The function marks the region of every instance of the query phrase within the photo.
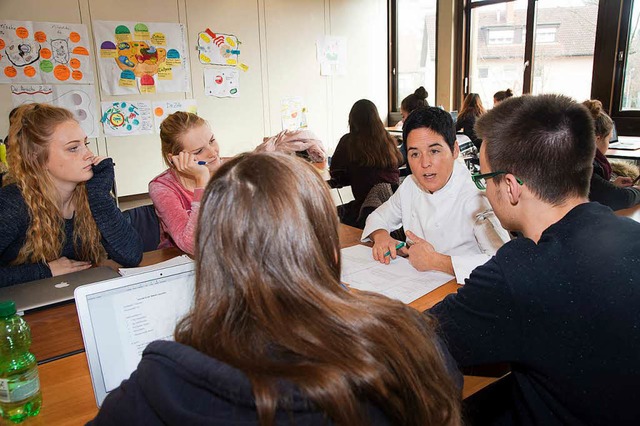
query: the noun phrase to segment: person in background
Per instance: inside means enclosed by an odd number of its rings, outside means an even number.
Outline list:
[[[501,102],[513,96],[513,93],[511,89],[507,89],[505,90],[496,92],[493,96],[493,105],[494,107]]]
[[[193,113],[180,111],[170,115],[161,123],[160,133],[162,156],[169,168],[149,182],[149,192],[161,224],[161,237],[159,248],[176,246],[181,250],[189,254],[194,254],[195,233],[200,203],[203,192],[213,173],[220,166],[219,147],[211,128],[205,120]]]
[[[387,264],[391,258],[395,258],[397,242],[389,233],[403,226],[408,242],[423,242],[408,248],[409,262],[419,271],[436,270],[455,275],[458,283],[462,284],[474,268],[486,262],[509,237],[496,221],[489,220],[493,215],[486,199],[473,182],[470,173],[463,163],[456,160],[459,154],[451,116],[448,112],[435,107],[424,107],[416,110],[409,116],[403,130],[412,175],[406,178],[390,199],[369,215],[362,236],[362,241],[372,240],[374,244],[372,252],[374,259]]]
[[[238,156],[222,165],[212,178],[203,196],[196,242],[195,300],[190,313],[175,327],[175,341],[156,341],[148,345],[135,372],[107,396],[96,418],[89,425],[145,424],[278,425],[292,424],[309,425],[460,425],[460,375],[435,335],[430,318],[397,301],[369,292],[349,292],[340,283],[341,262],[337,215],[326,184],[309,163],[281,153],[255,153]]]
[[[353,226],[362,227],[366,218],[362,218],[359,225],[357,222],[362,204],[372,188],[378,183],[388,183],[397,187],[399,183],[399,168],[403,162],[402,155],[396,145],[396,140],[385,129],[374,103],[362,98],[353,105],[349,114],[349,128],[350,132],[341,138],[332,157],[329,171],[331,177],[330,186],[335,187],[351,186],[354,200],[341,208],[341,222]]]
[[[480,96],[475,93],[469,93],[465,98],[461,109],[459,112],[455,127],[456,131],[462,130],[465,135],[473,142],[477,149],[480,149],[482,140],[477,137],[474,128],[477,118],[484,114],[486,112],[482,104]]]
[[[427,101],[428,93],[424,87],[421,86],[415,90],[414,93],[409,95],[403,99],[401,103],[400,110],[402,116],[402,120],[399,124],[402,129],[402,124],[407,118],[411,112],[420,107],[429,106]]]
[[[610,181],[612,169],[610,163],[605,155],[608,149],[613,130],[613,122],[603,109],[602,104],[599,100],[588,100],[582,103],[588,108],[594,121],[594,128],[596,140],[596,146],[595,157],[593,163],[593,172],[590,185],[589,198],[591,201],[595,201],[607,206],[614,210],[624,209],[640,203],[640,188],[633,186],[633,180],[628,177],[618,177],[612,182]]]
[[[8,160],[11,165],[8,183],[0,189],[0,287],[80,271],[98,263],[108,256],[123,266],[137,266],[142,259],[142,240],[120,212],[111,194],[114,178],[114,166],[112,160],[94,156],[89,149],[86,135],[69,110],[44,104],[33,103],[19,107],[11,121],[8,143]]]
[[[505,244],[489,262],[475,269],[463,287],[429,310],[438,320],[438,331],[461,367],[508,362],[512,374],[498,384],[503,390],[491,396],[468,422],[481,425],[635,425],[640,417],[637,387],[640,377],[640,314],[640,224],[628,218],[616,216],[610,209],[587,199],[595,149],[593,122],[588,110],[568,97],[557,95],[516,97],[504,101],[478,120],[476,128],[483,141],[480,154],[482,175],[476,176],[476,181],[486,187],[486,194],[499,220],[507,230],[521,232],[523,236]]]

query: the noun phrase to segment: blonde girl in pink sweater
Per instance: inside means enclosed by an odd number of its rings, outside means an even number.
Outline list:
[[[205,120],[192,113],[179,111],[168,116],[162,123],[160,127],[161,146],[163,158],[169,168],[149,182],[149,193],[161,223],[161,236],[159,248],[176,246],[186,253],[193,254],[196,228],[201,197],[205,187],[214,171],[220,166],[219,147],[211,129]]]

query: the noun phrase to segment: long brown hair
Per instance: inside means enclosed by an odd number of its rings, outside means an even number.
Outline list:
[[[179,111],[171,114],[164,119],[160,126],[161,149],[164,162],[169,167],[173,166],[169,159],[169,155],[177,155],[184,149],[180,138],[183,134],[192,129],[207,124],[205,120],[197,115],[189,112]]]
[[[468,115],[472,115],[476,117],[476,118],[484,114],[485,114],[486,110],[483,106],[480,96],[476,93],[469,93],[464,100],[458,116],[458,122]]]
[[[397,147],[397,142],[385,129],[374,103],[363,98],[353,105],[349,115],[350,138],[346,156],[350,162],[361,166],[385,169],[397,168],[403,163],[403,157]]]
[[[397,301],[373,293],[345,291],[340,284],[340,246],[338,238],[338,218],[326,185],[312,167],[301,160],[278,153],[253,153],[238,157],[222,165],[210,181],[202,201],[196,243],[196,286],[194,307],[175,329],[176,340],[243,371],[251,381],[260,424],[272,426],[279,402],[278,381],[285,379],[296,385],[307,398],[337,424],[352,425],[369,424],[359,402],[366,399],[381,408],[394,424],[413,425],[455,425],[460,423],[459,395],[444,367],[442,357],[434,342],[435,336],[428,317]]]
[[[49,153],[49,143],[58,125],[75,119],[69,110],[45,104],[28,104],[19,107],[11,121],[7,150],[7,158],[10,165],[9,183],[15,183],[20,190],[29,211],[30,221],[24,244],[13,263],[18,264],[54,261],[59,258],[65,243],[64,220],[59,207],[60,203],[59,195],[46,169]],[[90,210],[85,183],[77,184],[72,196],[72,202],[75,207],[73,241],[78,260],[84,260],[97,263],[107,255],[101,243],[101,236]]]

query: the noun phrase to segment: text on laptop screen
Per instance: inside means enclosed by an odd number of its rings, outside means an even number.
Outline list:
[[[148,344],[155,340],[173,340],[173,332],[178,321],[188,313],[193,300],[195,275],[193,271],[150,280],[86,296],[101,370],[106,392],[113,390],[136,369],[143,351]]]

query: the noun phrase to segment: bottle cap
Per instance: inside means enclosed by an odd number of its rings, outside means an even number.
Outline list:
[[[13,301],[0,301],[0,317],[5,317],[10,316],[16,314],[16,309],[15,302]]]

